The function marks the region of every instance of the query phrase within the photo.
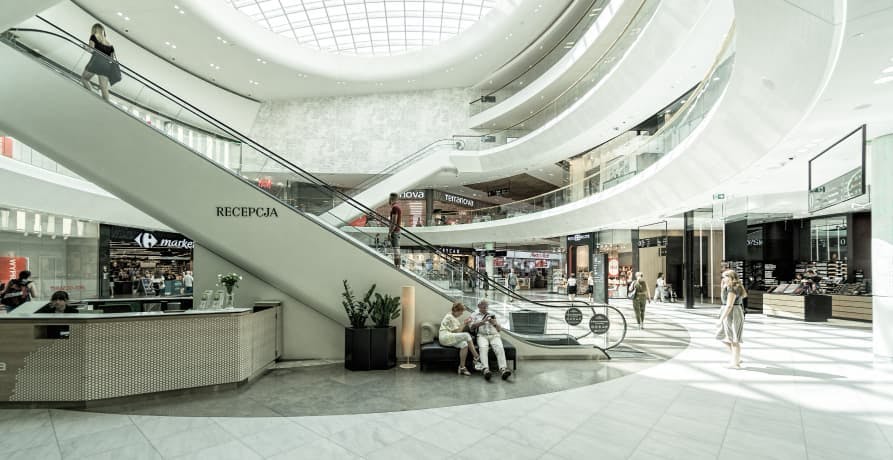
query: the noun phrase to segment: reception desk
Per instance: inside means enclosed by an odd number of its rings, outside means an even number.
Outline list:
[[[847,319],[865,321],[872,321],[872,296],[866,296],[831,295],[832,311],[831,315],[835,318]]]
[[[780,294],[770,294],[768,293],[763,295],[763,313],[768,316],[772,316],[795,319],[812,322],[825,321],[831,316],[831,296],[821,295],[811,295],[807,296]]]
[[[0,401],[17,402],[82,402],[206,386],[243,382],[260,372],[281,355],[281,306],[192,311],[174,313],[152,312],[116,314],[36,314],[25,316],[0,316]]]

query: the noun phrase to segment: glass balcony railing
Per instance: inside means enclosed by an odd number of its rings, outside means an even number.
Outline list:
[[[578,19],[575,25],[535,62],[505,83],[498,87],[482,89],[479,98],[470,102],[470,115],[475,115],[496,105],[527,86],[532,82],[543,75],[573,49],[575,45],[589,33],[591,28],[601,16],[607,6],[611,5],[611,0],[591,0],[585,14]]]
[[[625,144],[603,153],[603,160],[598,172],[560,188],[528,199],[486,208],[464,211],[459,217],[459,223],[469,223],[484,222],[515,217],[544,211],[577,201],[604,191],[622,183],[651,166],[686,139],[700,124],[725,90],[734,64],[734,55],[730,39],[727,39],[719,58],[706,77],[684,102],[682,106],[664,126],[653,135],[634,137]],[[619,155],[613,155],[613,151],[624,151]],[[731,30],[728,37],[732,36]]]
[[[380,223],[385,223],[388,219],[310,173],[297,166],[119,62],[123,79],[114,89],[111,101],[122,115],[132,117],[147,128],[160,132],[167,138],[183,147],[183,155],[196,155],[231,175],[234,180],[250,185],[273,200],[317,223],[322,229],[338,234],[346,243],[364,249],[369,256],[390,260],[389,253],[396,249],[382,243],[383,235],[375,229],[358,229],[341,220],[341,225],[332,225],[320,217],[334,216],[330,211],[339,204],[346,203],[358,212]],[[401,226],[403,246],[420,248],[430,254],[432,265],[441,268],[437,274],[428,269],[420,277],[418,272],[387,263],[379,266],[397,270],[452,301],[465,301],[472,307],[472,300],[495,295],[517,301],[517,306],[506,306],[506,312],[525,306],[542,309],[557,319],[571,310],[573,318],[585,317],[598,308],[613,312],[612,307],[593,305],[580,301],[545,301],[530,299],[511,291],[469,265],[467,261],[447,253]],[[72,35],[45,20],[38,18],[53,30],[13,29],[3,34],[0,41],[43,65],[50,71],[71,82],[73,91],[96,90],[81,86],[80,72],[95,52]],[[582,342],[573,333],[551,333],[549,328],[542,334],[528,334],[520,330],[514,336],[533,345],[563,347],[568,353],[589,356],[593,352],[617,345],[625,334],[625,321],[616,320],[607,330],[598,325],[600,334],[615,341],[594,343]],[[209,126],[240,143],[238,160],[231,154],[203,151],[208,141],[165,131],[165,121],[185,125]],[[144,110],[165,114],[163,119],[147,119]],[[129,103],[122,105],[119,91],[127,92]],[[301,187],[283,186],[277,184],[296,184]],[[260,182],[255,178],[261,174],[265,181]],[[39,50],[30,43],[40,43]],[[573,307],[583,312],[578,316]],[[550,330],[563,330],[560,325]]]
[[[510,126],[497,126],[485,134],[472,138],[466,138],[465,150],[484,150],[508,143],[525,136],[549,122],[569,108],[597,86],[616,66],[632,48],[642,31],[652,18],[659,5],[659,0],[645,0],[621,33],[602,55],[596,60],[589,70],[558,96],[546,102],[537,109],[531,109],[529,114],[521,119],[510,122]]]

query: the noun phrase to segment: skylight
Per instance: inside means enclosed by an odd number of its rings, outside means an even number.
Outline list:
[[[493,8],[497,0],[228,0],[232,6],[265,28],[275,33],[295,40],[301,45],[332,53],[356,55],[395,55],[436,45],[455,36],[477,22]]]

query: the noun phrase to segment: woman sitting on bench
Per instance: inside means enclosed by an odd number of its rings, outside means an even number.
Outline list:
[[[446,314],[441,323],[438,336],[439,343],[443,346],[448,347],[454,347],[460,349],[460,362],[458,370],[458,375],[469,376],[470,373],[466,367],[466,360],[469,348],[471,350],[476,368],[478,367],[479,357],[471,336],[468,332],[462,332],[471,321],[470,317],[465,319],[464,324],[460,322],[458,318],[465,312],[465,306],[458,302],[453,305],[450,313]]]

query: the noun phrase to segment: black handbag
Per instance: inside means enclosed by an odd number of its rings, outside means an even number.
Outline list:
[[[119,65],[117,61],[110,61],[109,64],[109,69],[108,67],[109,73],[108,78],[110,85],[114,85],[122,80],[122,74]]]

